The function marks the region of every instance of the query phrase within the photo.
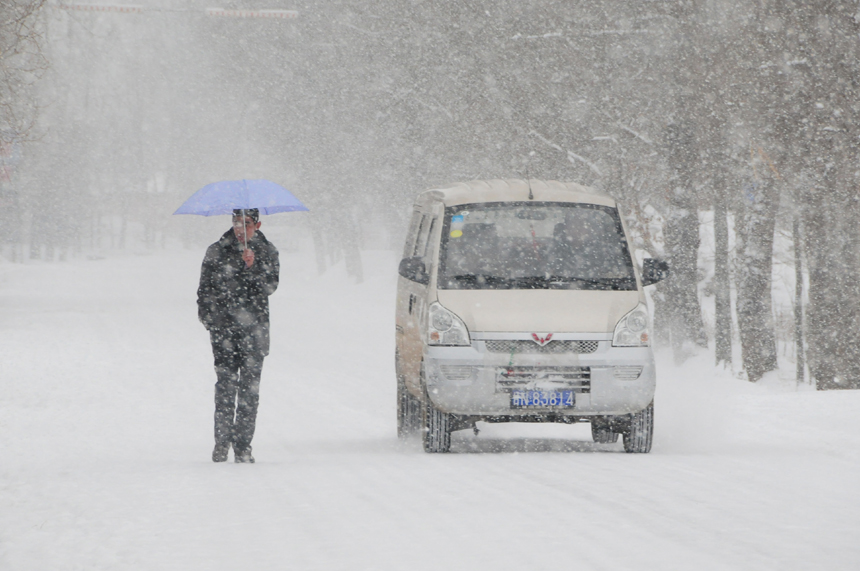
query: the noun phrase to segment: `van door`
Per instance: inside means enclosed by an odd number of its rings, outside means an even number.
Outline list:
[[[420,367],[423,356],[423,343],[421,335],[422,316],[426,311],[428,285],[415,282],[399,275],[398,280],[397,318],[397,347],[399,358],[397,374],[403,376],[407,386],[415,396],[420,396]],[[432,268],[427,254],[433,250],[430,246],[430,237],[438,223],[433,215],[416,209],[413,215],[413,219],[404,249],[403,258],[418,257],[422,258],[428,271]]]

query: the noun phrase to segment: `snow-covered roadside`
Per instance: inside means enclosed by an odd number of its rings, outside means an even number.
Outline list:
[[[207,336],[196,320],[195,289],[202,252],[176,252],[54,264],[0,264],[0,569],[475,569],[549,569],[561,565],[592,569],[855,569],[859,564],[860,436],[852,429],[860,411],[860,393],[799,390],[775,374],[755,386],[713,369],[710,355],[699,355],[676,369],[669,355],[660,355],[654,452],[644,456],[623,455],[620,445],[593,445],[587,426],[483,425],[481,434],[457,433],[452,455],[424,455],[417,442],[401,445],[394,438],[393,301],[397,259],[389,252],[366,252],[365,283],[353,285],[339,266],[316,278],[311,256],[284,254],[281,290],[272,298],[273,352],[265,364],[254,466],[210,463],[213,374]]]

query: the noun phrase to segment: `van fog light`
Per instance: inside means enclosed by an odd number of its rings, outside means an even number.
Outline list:
[[[440,370],[443,376],[449,380],[460,381],[469,380],[472,376],[472,366],[456,365],[440,365]]]
[[[639,366],[618,366],[614,368],[614,378],[618,380],[627,381],[633,381],[638,379],[641,374],[643,367]]]

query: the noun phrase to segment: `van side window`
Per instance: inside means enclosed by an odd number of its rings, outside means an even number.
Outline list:
[[[425,250],[428,236],[427,228],[429,216],[423,214],[418,231],[418,236],[416,241],[414,250],[412,255],[417,256],[422,255]]]
[[[425,246],[423,253],[423,257],[427,258],[430,253],[431,239],[430,239],[433,235],[434,230],[437,220],[434,216],[432,219],[427,233],[428,237],[426,241]]]
[[[423,219],[422,215],[419,211],[415,210],[411,219],[404,246],[403,257],[405,258],[414,256],[417,246],[417,240],[419,233],[419,228]]]

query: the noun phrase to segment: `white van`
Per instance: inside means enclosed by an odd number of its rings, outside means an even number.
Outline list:
[[[422,431],[425,452],[448,452],[453,431],[475,427],[475,422],[590,422],[595,442],[614,443],[621,433],[626,452],[648,453],[652,443],[655,367],[650,342],[649,317],[642,288],[668,276],[667,263],[647,258],[640,279],[615,200],[580,185],[553,181],[491,180],[460,183],[423,192],[417,198],[399,270],[396,321],[397,419],[399,437]]]

